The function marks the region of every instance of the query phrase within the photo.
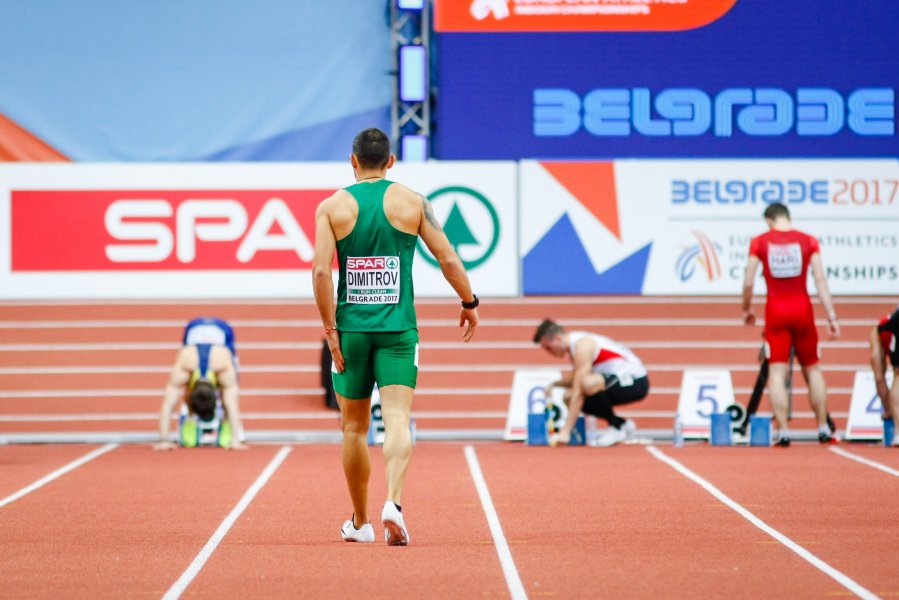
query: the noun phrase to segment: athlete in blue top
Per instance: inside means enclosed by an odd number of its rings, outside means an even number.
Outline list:
[[[174,449],[177,445],[170,440],[169,431],[172,413],[179,400],[184,400],[188,414],[202,422],[209,422],[215,418],[219,397],[223,406],[232,437],[224,445],[232,449],[246,449],[242,441],[243,434],[238,404],[239,396],[236,353],[233,330],[224,320],[213,318],[193,319],[186,327],[183,338],[184,345],[179,352],[164,392],[159,420],[160,442],[153,447],[159,450]]]

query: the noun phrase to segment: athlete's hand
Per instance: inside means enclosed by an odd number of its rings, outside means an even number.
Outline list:
[[[756,318],[752,310],[744,310],[742,315],[744,324],[748,326],[754,325],[756,321]]]
[[[333,330],[327,333],[326,333],[329,349],[331,353],[334,366],[338,373],[342,373],[345,368],[345,361],[340,346],[339,334],[337,330]]]
[[[154,444],[153,447],[154,450],[173,450],[176,448],[176,444],[170,441],[163,441]]]
[[[839,337],[841,332],[840,327],[838,322],[835,318],[834,320],[828,320],[828,330],[830,337],[830,339],[834,339]]]
[[[479,320],[478,312],[476,308],[470,309],[462,308],[460,318],[460,327],[465,326],[467,321],[467,326],[463,334],[463,341],[468,343],[475,333]]]
[[[248,450],[249,446],[245,444],[238,440],[234,439],[231,443],[227,448],[229,450]]]

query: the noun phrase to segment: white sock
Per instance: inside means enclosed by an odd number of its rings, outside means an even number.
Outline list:
[[[819,434],[822,434],[831,435],[832,433],[829,426],[826,424],[822,424],[824,425],[819,425]]]

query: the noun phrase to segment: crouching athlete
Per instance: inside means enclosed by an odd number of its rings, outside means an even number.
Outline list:
[[[170,428],[172,413],[178,403],[183,400],[179,422],[179,444],[188,448],[209,443],[232,449],[245,449],[239,409],[239,394],[236,350],[232,328],[224,320],[213,318],[197,318],[187,324],[183,338],[183,346],[178,353],[164,392],[159,419],[160,442],[154,445],[154,449],[163,450],[175,449],[176,445],[170,438]]]

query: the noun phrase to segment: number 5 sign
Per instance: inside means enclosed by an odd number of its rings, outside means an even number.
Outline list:
[[[704,439],[710,437],[710,414],[725,412],[728,406],[734,404],[734,395],[731,376],[729,370],[684,370],[678,405],[678,412],[682,425],[684,438],[693,439]]]

